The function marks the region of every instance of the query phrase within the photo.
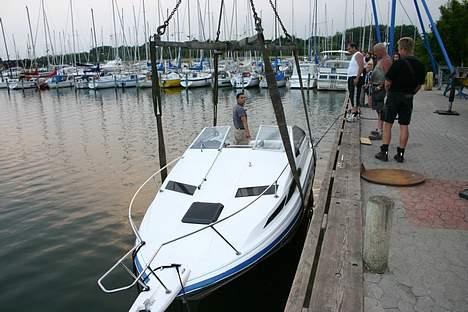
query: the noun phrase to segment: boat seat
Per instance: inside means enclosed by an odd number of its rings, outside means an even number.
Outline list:
[[[210,224],[218,220],[218,218],[224,206],[220,203],[195,202],[194,201],[182,219],[182,223],[205,224]]]
[[[281,141],[275,140],[260,140],[257,144],[257,148],[267,149],[278,150],[282,149],[283,145]]]

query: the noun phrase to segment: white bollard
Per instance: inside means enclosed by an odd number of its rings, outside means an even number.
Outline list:
[[[384,273],[387,268],[388,263],[389,247],[390,235],[392,219],[392,213],[394,205],[393,201],[387,197],[383,196],[371,196],[367,202],[366,213],[364,239],[364,262],[369,270],[374,273]]]

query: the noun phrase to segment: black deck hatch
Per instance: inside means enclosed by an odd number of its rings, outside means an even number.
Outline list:
[[[206,224],[210,224],[218,220],[218,218],[224,206],[220,203],[195,202],[194,201],[182,219],[182,223]]]

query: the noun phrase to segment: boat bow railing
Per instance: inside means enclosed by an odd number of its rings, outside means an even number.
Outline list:
[[[171,290],[167,289],[165,285],[156,274],[154,269],[150,268],[151,265],[158,254],[163,247],[203,231],[207,229],[211,229],[219,236],[235,251],[236,255],[240,255],[242,253],[220,233],[214,226],[240,213],[264,196],[267,191],[272,187],[274,187],[275,193],[275,197],[278,197],[277,191],[278,189],[278,181],[289,166],[287,163],[276,179],[261,193],[250,202],[243,207],[229,215],[203,227],[165,242],[160,245],[153,254],[145,267],[142,268],[138,275],[136,275],[123,263],[125,259],[135,252],[135,255],[145,243],[135,225],[132,218],[132,209],[134,201],[141,190],[146,184],[164,169],[184,156],[180,157],[175,159],[149,177],[138,189],[135,193],[129,205],[129,221],[137,240],[136,245],[132,248],[123,256],[106,272],[98,279],[98,285],[105,293],[113,293],[128,289],[134,286],[138,283],[142,286],[144,290],[148,290],[149,286],[145,282],[146,278],[144,275],[149,270],[150,274],[154,275],[158,281],[165,289],[168,294]],[[103,284],[103,280],[119,265],[123,267],[130,275],[133,279],[132,283],[125,286],[111,289],[107,289]]]

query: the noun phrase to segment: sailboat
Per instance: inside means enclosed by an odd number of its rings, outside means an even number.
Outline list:
[[[299,189],[294,181],[280,134],[277,126],[260,126],[255,139],[248,145],[234,145],[229,141],[231,127],[227,126],[205,127],[180,158],[155,195],[138,229],[134,224],[132,217],[133,204],[140,191],[159,171],[150,176],[134,195],[129,208],[129,220],[136,237],[136,244],[97,281],[102,290],[109,293],[127,289],[139,284],[142,290],[130,308],[130,312],[149,311],[163,311],[177,298],[201,297],[207,294],[245,272],[270,255],[290,238],[300,222],[304,209]],[[313,146],[303,130],[295,126],[288,126],[291,147],[294,152],[296,166],[301,173],[299,179],[302,189],[307,189],[313,179],[315,164]],[[131,284],[111,289],[105,283],[110,274],[131,256],[135,268]]]

